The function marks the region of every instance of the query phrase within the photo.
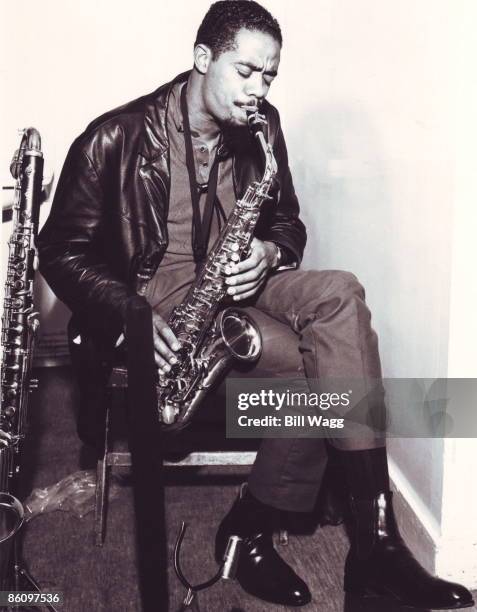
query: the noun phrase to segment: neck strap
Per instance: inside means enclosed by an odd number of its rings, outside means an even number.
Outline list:
[[[197,182],[192,141],[186,95],[187,93],[187,83],[182,87],[180,103],[183,121],[186,161],[189,179],[193,215],[192,232],[192,247],[194,256],[194,260],[198,263],[202,262],[206,257],[211,225],[212,217],[216,199],[217,184],[218,178],[218,158],[216,152],[209,176],[209,182],[205,185],[201,185]],[[200,194],[206,192],[207,194],[203,215],[201,217],[200,206]]]

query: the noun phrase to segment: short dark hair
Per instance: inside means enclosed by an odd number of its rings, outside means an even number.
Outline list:
[[[204,44],[212,50],[212,58],[216,59],[221,53],[233,49],[236,35],[240,29],[245,28],[249,30],[257,31],[271,35],[282,46],[282,36],[280,27],[276,19],[263,7],[253,0],[219,0],[211,5],[198,30],[195,45]]]

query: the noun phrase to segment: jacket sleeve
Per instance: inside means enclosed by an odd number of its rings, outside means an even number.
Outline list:
[[[273,118],[276,125],[274,138],[272,137],[274,154],[277,162],[278,170],[276,179],[278,191],[277,203],[267,229],[264,234],[264,239],[273,241],[285,250],[290,263],[300,264],[307,239],[306,229],[299,217],[300,210],[289,167],[287,150],[283,133],[281,127],[278,112],[275,108],[271,107],[274,116]]]
[[[127,285],[113,274],[101,249],[102,238],[107,230],[107,209],[103,186],[84,144],[84,137],[80,137],[72,144],[62,170],[49,217],[37,239],[40,267],[40,271],[58,298],[66,304],[75,315],[82,329],[100,336],[111,342],[120,335],[123,327],[128,289]]]

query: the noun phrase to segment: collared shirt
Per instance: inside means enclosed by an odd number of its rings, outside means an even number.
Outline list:
[[[169,210],[167,222],[169,243],[158,270],[147,286],[144,295],[153,308],[164,318],[168,317],[173,307],[182,301],[196,276],[196,264],[194,260],[192,246],[192,208],[189,178],[186,162],[185,146],[180,103],[180,96],[183,83],[177,83],[171,90],[167,118],[167,125],[170,147],[170,172],[171,180],[170,187]],[[232,157],[227,152],[225,147],[221,146],[219,166],[218,170],[217,195],[226,217],[228,217],[236,202],[234,191],[232,173]],[[199,133],[191,131],[197,183],[206,185],[216,153],[217,144],[209,148]],[[220,231],[219,214],[216,210],[213,216],[208,246],[209,253]],[[200,209],[202,214],[206,199],[206,192],[200,195]]]

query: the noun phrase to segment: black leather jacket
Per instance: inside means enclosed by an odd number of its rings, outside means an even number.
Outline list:
[[[169,95],[173,82],[187,80],[188,71],[154,92],[107,113],[93,121],[71,146],[60,177],[50,215],[38,238],[40,270],[55,293],[73,312],[76,329],[99,339],[103,346],[111,346],[123,329],[126,300],[154,275],[168,244],[167,222],[170,180],[169,165],[169,147],[166,122]],[[269,125],[269,138],[273,146],[279,169],[273,199],[264,204],[255,234],[262,239],[271,240],[284,247],[300,262],[306,241],[305,227],[298,217],[299,208],[288,165],[287,153],[278,113],[269,103],[263,106]],[[263,171],[257,145],[244,127],[231,130],[225,139],[233,154],[233,173],[236,196],[241,197],[252,180],[260,180]]]

